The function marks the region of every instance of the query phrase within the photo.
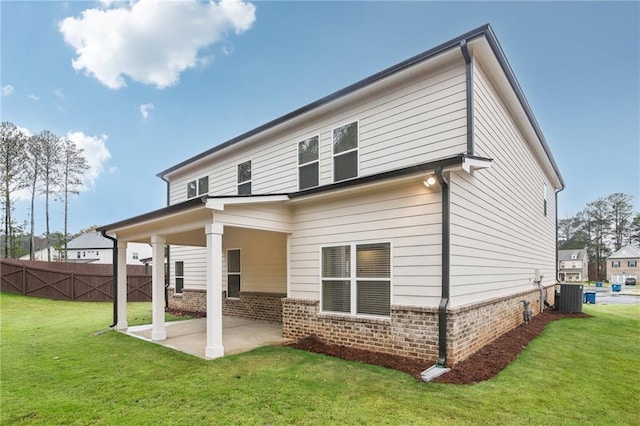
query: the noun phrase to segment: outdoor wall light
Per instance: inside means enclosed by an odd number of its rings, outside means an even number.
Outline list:
[[[435,184],[436,184],[437,181],[435,177],[434,176],[430,176],[424,181],[424,185],[427,187],[430,187]]]

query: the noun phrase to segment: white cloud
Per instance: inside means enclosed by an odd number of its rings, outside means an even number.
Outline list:
[[[112,157],[105,144],[108,137],[107,135],[93,136],[89,136],[80,131],[74,132],[67,132],[66,138],[76,143],[78,147],[84,150],[84,155],[89,166],[89,170],[85,174],[83,181],[85,190],[93,188],[98,177],[104,170],[104,163]]]
[[[28,129],[23,127],[17,126],[16,126],[18,130],[22,132],[22,133],[28,137],[32,136],[33,135],[31,131]]]
[[[37,96],[32,94],[29,94],[28,97],[29,98],[35,101],[39,101],[37,100],[41,99]]]
[[[80,17],[69,17],[60,22],[59,28],[68,44],[74,48],[77,56],[71,63],[75,70],[83,70],[111,89],[117,89],[126,85],[124,75],[138,82],[154,85],[161,89],[177,84],[181,71],[198,66],[201,62],[200,50],[224,39],[227,32],[233,31],[237,34],[249,30],[255,21],[255,5],[237,0],[227,0],[203,2],[195,0],[178,1],[140,0],[135,2],[117,3],[106,1],[108,7],[83,10]]]
[[[11,85],[4,85],[6,86],[2,86],[1,90],[2,96],[10,96],[14,91],[14,87]]]
[[[145,120],[147,119],[149,115],[149,111],[154,109],[154,105],[151,103],[148,103],[140,105],[139,109],[142,115]]]
[[[63,99],[65,96],[62,90],[60,89],[55,89],[53,92],[53,94],[57,97],[61,99]]]

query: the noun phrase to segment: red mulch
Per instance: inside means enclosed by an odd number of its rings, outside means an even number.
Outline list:
[[[450,371],[432,381],[437,383],[470,384],[490,379],[496,375],[517,357],[526,345],[541,333],[549,322],[564,318],[589,318],[589,315],[582,313],[568,313],[546,310],[541,314],[535,316],[529,324],[523,324],[508,332],[453,367]],[[326,344],[315,336],[310,336],[296,342],[286,345],[291,347],[353,361],[357,361],[394,369],[408,373],[420,380],[420,373],[430,367],[433,363],[405,357],[336,345]]]

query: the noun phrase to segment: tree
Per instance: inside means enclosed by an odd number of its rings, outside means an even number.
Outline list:
[[[634,244],[640,247],[640,213],[637,213],[631,222],[629,229],[629,241],[628,239],[629,244]]]
[[[35,237],[34,233],[35,223],[35,197],[40,190],[39,185],[42,179],[42,170],[41,166],[42,160],[42,148],[40,142],[39,135],[35,135],[28,138],[27,145],[24,172],[30,194],[30,221],[29,244],[29,249],[30,259],[34,261],[35,243]]]
[[[68,230],[68,215],[69,195],[79,193],[79,188],[82,184],[82,178],[89,167],[82,149],[78,148],[74,142],[69,140],[65,140],[61,142],[63,147],[61,160],[62,164],[62,182],[61,195],[64,205],[64,249],[63,253],[67,254]]]
[[[575,216],[562,219],[558,221],[558,248],[562,250],[565,249],[581,249],[587,247],[589,244],[589,238],[588,234],[585,230],[584,222],[580,213]]]
[[[631,224],[631,220],[633,208],[632,203],[632,195],[621,193],[615,193],[610,195],[606,199],[609,205],[609,206],[614,243],[614,251],[619,250],[623,245],[625,236],[628,235],[629,227]]]
[[[611,225],[612,224],[609,206],[606,198],[598,198],[595,201],[588,203],[586,209],[582,212],[589,237],[591,243],[589,247],[590,253],[593,257],[595,261],[595,268],[596,280],[603,280],[605,270],[604,265],[607,256],[610,252],[608,243],[609,241]]]
[[[61,181],[60,173],[61,157],[61,142],[59,137],[46,129],[37,135],[42,149],[42,192],[45,196],[45,213],[46,227],[47,251],[48,261],[51,261],[51,252],[50,219],[49,208],[50,204],[49,199],[50,195],[54,194],[59,190]]]
[[[12,217],[12,194],[24,187],[23,170],[23,166],[25,153],[24,146],[26,142],[26,136],[12,123],[3,121],[0,125],[0,176],[2,187],[2,203],[4,210],[4,256],[8,258],[13,256],[11,249],[13,239],[14,221]]]

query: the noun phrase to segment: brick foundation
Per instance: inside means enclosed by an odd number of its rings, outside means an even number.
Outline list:
[[[241,292],[239,299],[230,299],[226,297],[226,292],[223,292],[223,301],[222,308],[224,316],[231,316],[263,321],[282,323],[282,300],[287,294],[248,292]]]
[[[438,357],[438,308],[392,305],[390,318],[379,319],[327,314],[320,313],[318,301],[285,298],[283,302],[283,338],[300,339],[313,334],[328,343],[393,354],[435,362]],[[528,300],[534,315],[539,314],[539,290],[535,289],[523,293],[490,300],[474,305],[459,307],[448,310],[447,332],[448,336],[447,355],[447,365],[453,365],[463,360],[488,343],[523,322],[523,305],[521,300]],[[547,290],[546,300],[553,304],[553,286]]]
[[[282,300],[287,294],[272,293],[240,292],[240,299],[228,299],[224,291],[221,296],[222,298],[222,314],[225,316],[231,316],[249,319],[273,322],[282,323]],[[175,294],[173,288],[168,288],[168,303],[170,308],[175,309],[193,312],[201,312],[206,313],[206,290],[192,289],[183,289],[182,294]]]

